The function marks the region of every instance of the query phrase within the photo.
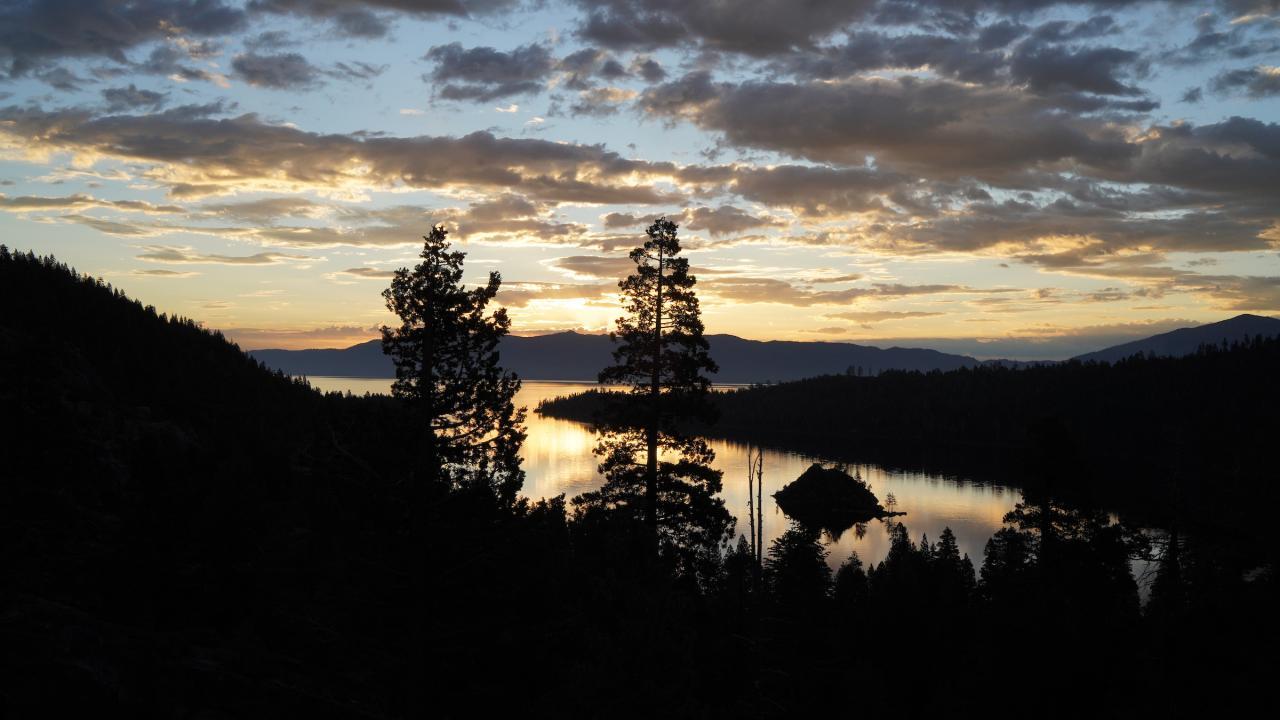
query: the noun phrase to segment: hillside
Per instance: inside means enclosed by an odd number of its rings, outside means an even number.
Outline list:
[[[775,341],[761,342],[724,334],[707,336],[713,356],[721,368],[713,381],[728,384],[778,382],[826,374],[841,374],[861,368],[863,374],[875,374],[889,370],[947,370],[978,365],[975,359],[931,350],[893,347],[888,349],[844,343]],[[501,343],[502,364],[528,380],[594,380],[601,369],[611,363],[612,344],[607,336],[568,332],[530,337],[507,336]],[[268,366],[291,375],[357,377],[391,377],[395,374],[389,358],[382,354],[380,341],[374,340],[343,349],[287,350],[274,349],[250,351],[251,355]]]
[[[1181,484],[1181,503],[1210,505],[1230,498],[1252,507],[1271,508],[1261,497],[1275,497],[1274,485],[1256,482],[1273,470],[1273,439],[1280,430],[1280,419],[1270,410],[1280,404],[1280,339],[1252,340],[1225,348],[1215,345],[1181,358],[1131,358],[1114,364],[1070,362],[1013,369],[993,365],[939,373],[889,372],[873,377],[834,375],[716,394],[719,422],[695,432],[800,451],[851,462],[872,462],[941,473],[996,478],[1023,488],[1047,480],[1077,490],[1095,484],[1113,498],[1125,493],[1151,507],[1159,504],[1144,494],[1155,488],[1162,503],[1171,482]],[[610,394],[592,391],[545,402],[536,410],[552,417],[590,422],[610,407]]]
[[[1267,337],[1280,336],[1280,319],[1248,314],[1242,314],[1230,319],[1198,326],[1183,328],[1078,356],[1074,359],[1082,361],[1115,362],[1140,354],[1167,357],[1178,357],[1193,354],[1202,345],[1218,345],[1242,342],[1258,336]]]

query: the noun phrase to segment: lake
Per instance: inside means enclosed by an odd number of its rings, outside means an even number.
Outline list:
[[[899,471],[874,465],[849,465],[848,473],[858,472],[882,501],[891,492],[897,500],[896,509],[908,514],[895,520],[904,523],[916,542],[924,532],[933,542],[947,526],[956,534],[960,549],[980,567],[986,542],[1002,525],[1002,518],[1022,497],[1018,490],[951,477]],[[571,421],[541,417],[532,411],[542,399],[578,392],[596,386],[592,383],[525,381],[515,402],[528,408],[526,441],[522,453],[526,478],[522,494],[533,499],[563,495],[569,498],[598,487],[604,481],[596,470],[597,462],[592,453],[598,439],[589,426]],[[772,494],[799,476],[810,464],[824,458],[765,448],[764,453],[764,536],[769,542],[786,530],[790,522],[773,503]],[[722,494],[731,513],[738,518],[737,533],[747,535],[747,445],[719,439],[709,441],[716,453],[715,467],[724,473]],[[828,563],[835,569],[855,550],[865,564],[883,560],[890,544],[886,525],[880,521],[870,521],[862,538],[851,529],[836,540],[823,536],[829,552]],[[363,393],[389,393],[391,379],[308,377],[312,386],[324,391]]]

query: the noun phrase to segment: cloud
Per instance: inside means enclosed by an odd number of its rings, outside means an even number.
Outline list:
[[[653,118],[685,119],[705,130],[719,133],[728,146],[773,151],[819,163],[861,165],[874,153],[878,164],[939,177],[973,177],[998,180],[1039,168],[1053,169],[1070,161],[1100,166],[1121,164],[1137,152],[1120,129],[1111,124],[1058,113],[1055,101],[1044,101],[1007,88],[989,88],[945,81],[907,78],[892,80],[854,78],[836,83],[820,82],[790,83],[770,82],[714,83],[706,72],[696,72],[674,81],[652,87],[639,98],[640,107]],[[795,122],[797,113],[803,113],[805,123]]]
[[[1003,53],[995,52],[971,38],[917,33],[897,34],[865,30],[851,33],[842,44],[781,56],[772,64],[775,70],[804,79],[825,79],[844,78],[871,70],[927,69],[936,74],[974,82],[991,82],[1007,64]]]
[[[200,273],[188,271],[177,271],[162,269],[133,269],[130,274],[137,276],[158,278],[171,279],[182,279],[196,276]]]
[[[1266,66],[1225,71],[1210,79],[1209,88],[1220,95],[1241,94],[1257,99],[1280,96],[1280,67]]]
[[[143,201],[122,200],[118,201],[106,200],[83,194],[75,194],[68,196],[24,196],[10,197],[0,193],[0,208],[16,212],[31,212],[65,210],[77,210],[89,208],[106,208],[151,214],[183,213],[186,209],[173,205],[157,205]]]
[[[960,292],[981,292],[954,285],[933,284],[929,285],[875,284],[870,287],[861,287],[836,290],[817,290],[774,278],[752,277],[717,277],[700,282],[700,287],[724,301],[751,303],[774,303],[802,307],[818,305],[846,305],[865,298],[875,298],[879,299]]]
[[[370,80],[380,76],[389,69],[389,65],[375,65],[358,61],[337,62],[331,70],[325,71],[325,74],[338,79],[347,81]]]
[[[302,90],[317,87],[320,83],[320,71],[301,55],[296,53],[289,53],[264,55],[251,52],[235,56],[232,61],[234,76],[255,86],[278,90]]]
[[[874,4],[873,0],[809,0],[800,12],[791,0],[758,0],[747,7],[715,0],[576,0],[586,14],[578,28],[579,36],[609,48],[622,49],[670,47],[696,41],[710,48],[764,56],[810,45],[817,40],[834,33],[861,16]]]
[[[1049,93],[1065,91],[1080,91],[1108,95],[1136,95],[1142,92],[1139,88],[1120,82],[1122,74],[1133,72],[1135,67],[1140,65],[1140,55],[1136,52],[1113,47],[1070,48],[1027,40],[1013,54],[1010,68],[1013,78],[1039,93]]]
[[[30,2],[6,3],[0,8],[0,70],[12,77],[24,75],[35,69],[61,59],[93,57],[106,58],[122,64],[127,63],[126,52],[139,45],[166,37],[177,27],[195,37],[217,36],[239,30],[246,26],[247,15],[242,9],[222,0],[152,0],[148,2],[123,3],[112,0],[30,0]]]
[[[330,277],[350,277],[359,279],[376,280],[389,280],[395,277],[395,270],[380,270],[368,267],[356,267],[339,271],[330,275]]]
[[[826,317],[833,319],[847,320],[858,324],[864,327],[869,327],[875,324],[889,321],[940,316],[944,313],[937,312],[915,311],[862,311],[860,312],[844,312],[827,314]]]
[[[207,204],[200,206],[199,211],[226,219],[257,224],[274,224],[280,219],[290,217],[316,217],[324,214],[327,208],[306,198],[294,197],[275,197],[251,201],[233,203]]]
[[[549,266],[576,276],[622,279],[635,270],[635,263],[626,257],[587,256],[579,255],[556,258],[547,262]]]
[[[537,43],[521,46],[507,53],[488,46],[465,49],[459,42],[432,47],[423,58],[436,64],[427,78],[439,85],[438,95],[444,99],[486,102],[508,97],[540,92],[555,66],[548,47]]]
[[[294,191],[307,187],[331,193],[347,187],[363,190],[373,187],[433,189],[459,185],[500,190],[517,190],[543,201],[613,204],[659,204],[675,200],[654,187],[655,179],[679,174],[675,164],[628,160],[602,147],[525,139],[499,138],[485,131],[459,137],[395,137],[312,133],[286,126],[267,124],[252,113],[229,119],[203,116],[216,108],[176,108],[155,115],[97,117],[80,110],[43,111],[36,108],[0,108],[0,136],[8,135],[33,152],[58,149],[94,157],[112,157],[157,164],[159,177],[179,195],[242,191],[249,185],[261,190],[276,188]]]
[[[485,16],[511,10],[519,0],[249,0],[248,7],[252,12],[295,15],[329,22],[336,33],[342,36],[371,39],[385,36],[391,29],[391,15],[402,14],[417,18]]]
[[[569,284],[538,282],[504,282],[497,296],[497,301],[506,307],[523,308],[536,301],[559,300],[577,300],[588,301],[599,300],[617,291],[617,284]]]
[[[168,101],[168,93],[157,92],[138,88],[132,83],[127,87],[120,87],[103,89],[101,93],[106,103],[106,110],[113,113],[122,112],[128,110],[149,110],[153,112],[160,110]]]
[[[276,265],[288,262],[314,260],[314,257],[273,252],[262,252],[247,256],[232,256],[216,254],[200,254],[189,248],[159,245],[142,246],[144,252],[138,255],[138,259],[149,262],[169,264],[211,264],[234,265]]]
[[[614,87],[598,87],[578,93],[577,100],[570,105],[569,111],[570,115],[579,116],[604,117],[617,114],[622,104],[634,99],[638,93],[633,90]]]
[[[164,44],[154,48],[143,62],[130,64],[129,68],[136,72],[166,77],[177,82],[200,81],[209,82],[225,86],[227,81],[221,74],[187,64],[191,59],[190,52],[185,48],[171,44]]]
[[[637,56],[633,61],[630,69],[632,73],[637,75],[649,83],[656,83],[662,81],[667,77],[667,73],[660,63],[650,57],[644,56]]]
[[[698,207],[688,211],[684,214],[686,227],[691,230],[704,231],[713,236],[734,235],[748,230],[781,225],[781,223],[772,218],[754,216],[747,212],[731,205],[724,205],[717,208]]]

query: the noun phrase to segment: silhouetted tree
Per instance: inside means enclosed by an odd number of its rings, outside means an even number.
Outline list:
[[[855,550],[846,561],[836,571],[834,583],[834,597],[837,608],[842,611],[859,610],[865,605],[868,592],[867,577],[861,560]]]
[[[702,373],[719,369],[708,354],[698,300],[693,290],[696,281],[680,251],[676,224],[662,217],[645,230],[649,239],[630,253],[636,271],[619,283],[627,315],[618,319],[610,338],[617,344],[613,354],[615,364],[600,372],[599,382],[628,384],[631,391],[600,427],[605,436],[596,450],[606,482],[600,490],[575,499],[580,506],[598,506],[646,524],[661,554],[675,560],[680,571],[707,572],[710,564],[719,562],[720,548],[731,536],[734,521],[717,495],[722,485],[721,472],[710,467],[715,455],[705,440],[682,433],[680,424],[694,418],[710,421],[714,416],[709,398],[710,382]]]
[[[513,399],[520,386],[519,378],[499,366],[498,343],[511,326],[504,307],[486,316],[486,308],[502,284],[500,274],[491,270],[487,285],[466,290],[461,284],[465,253],[451,250],[444,227],[436,225],[425,238],[419,264],[412,269],[400,268],[383,294],[387,307],[401,319],[399,328],[382,327],[383,349],[392,357],[397,371],[391,394],[410,403],[422,428],[420,451],[423,480],[447,482],[451,487],[479,487],[492,492],[503,504],[509,505],[524,481],[518,454],[523,438],[524,409],[514,407]]]
[[[771,543],[768,556],[765,561],[765,573],[769,587],[783,612],[798,617],[808,616],[814,619],[813,610],[819,609],[828,596],[831,589],[831,572],[826,562],[827,552],[819,541],[819,531],[796,524]]]
[[[934,595],[939,602],[949,607],[957,607],[967,603],[976,585],[974,567],[967,554],[961,555],[955,534],[948,525],[940,534],[938,542],[934,545],[930,562],[935,591]]]

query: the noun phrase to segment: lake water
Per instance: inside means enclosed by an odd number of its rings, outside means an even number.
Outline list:
[[[987,539],[1002,526],[1002,518],[1021,498],[1020,491],[956,478],[898,471],[873,465],[848,465],[847,472],[858,471],[882,502],[890,492],[897,500],[896,510],[908,513],[897,520],[905,524],[916,542],[924,532],[934,542],[945,526],[953,529],[960,547],[979,567]],[[526,441],[522,451],[526,478],[522,494],[535,499],[564,494],[568,498],[599,487],[603,480],[596,470],[597,461],[592,452],[598,439],[589,426],[580,423],[539,416],[532,411],[541,399],[579,392],[595,385],[591,383],[525,381],[516,402],[528,408]],[[764,449],[764,535],[768,542],[786,530],[790,522],[773,503],[772,493],[798,477],[817,458],[784,451]],[[738,518],[737,533],[747,535],[747,445],[716,439],[710,442],[716,453],[715,467],[724,473],[722,494],[729,510]],[[885,523],[871,520],[862,538],[851,529],[836,540],[824,536],[829,552],[828,562],[834,569],[856,550],[864,563],[880,562],[888,551],[889,539]],[[360,393],[389,393],[390,379],[309,377],[310,384],[321,390]]]

